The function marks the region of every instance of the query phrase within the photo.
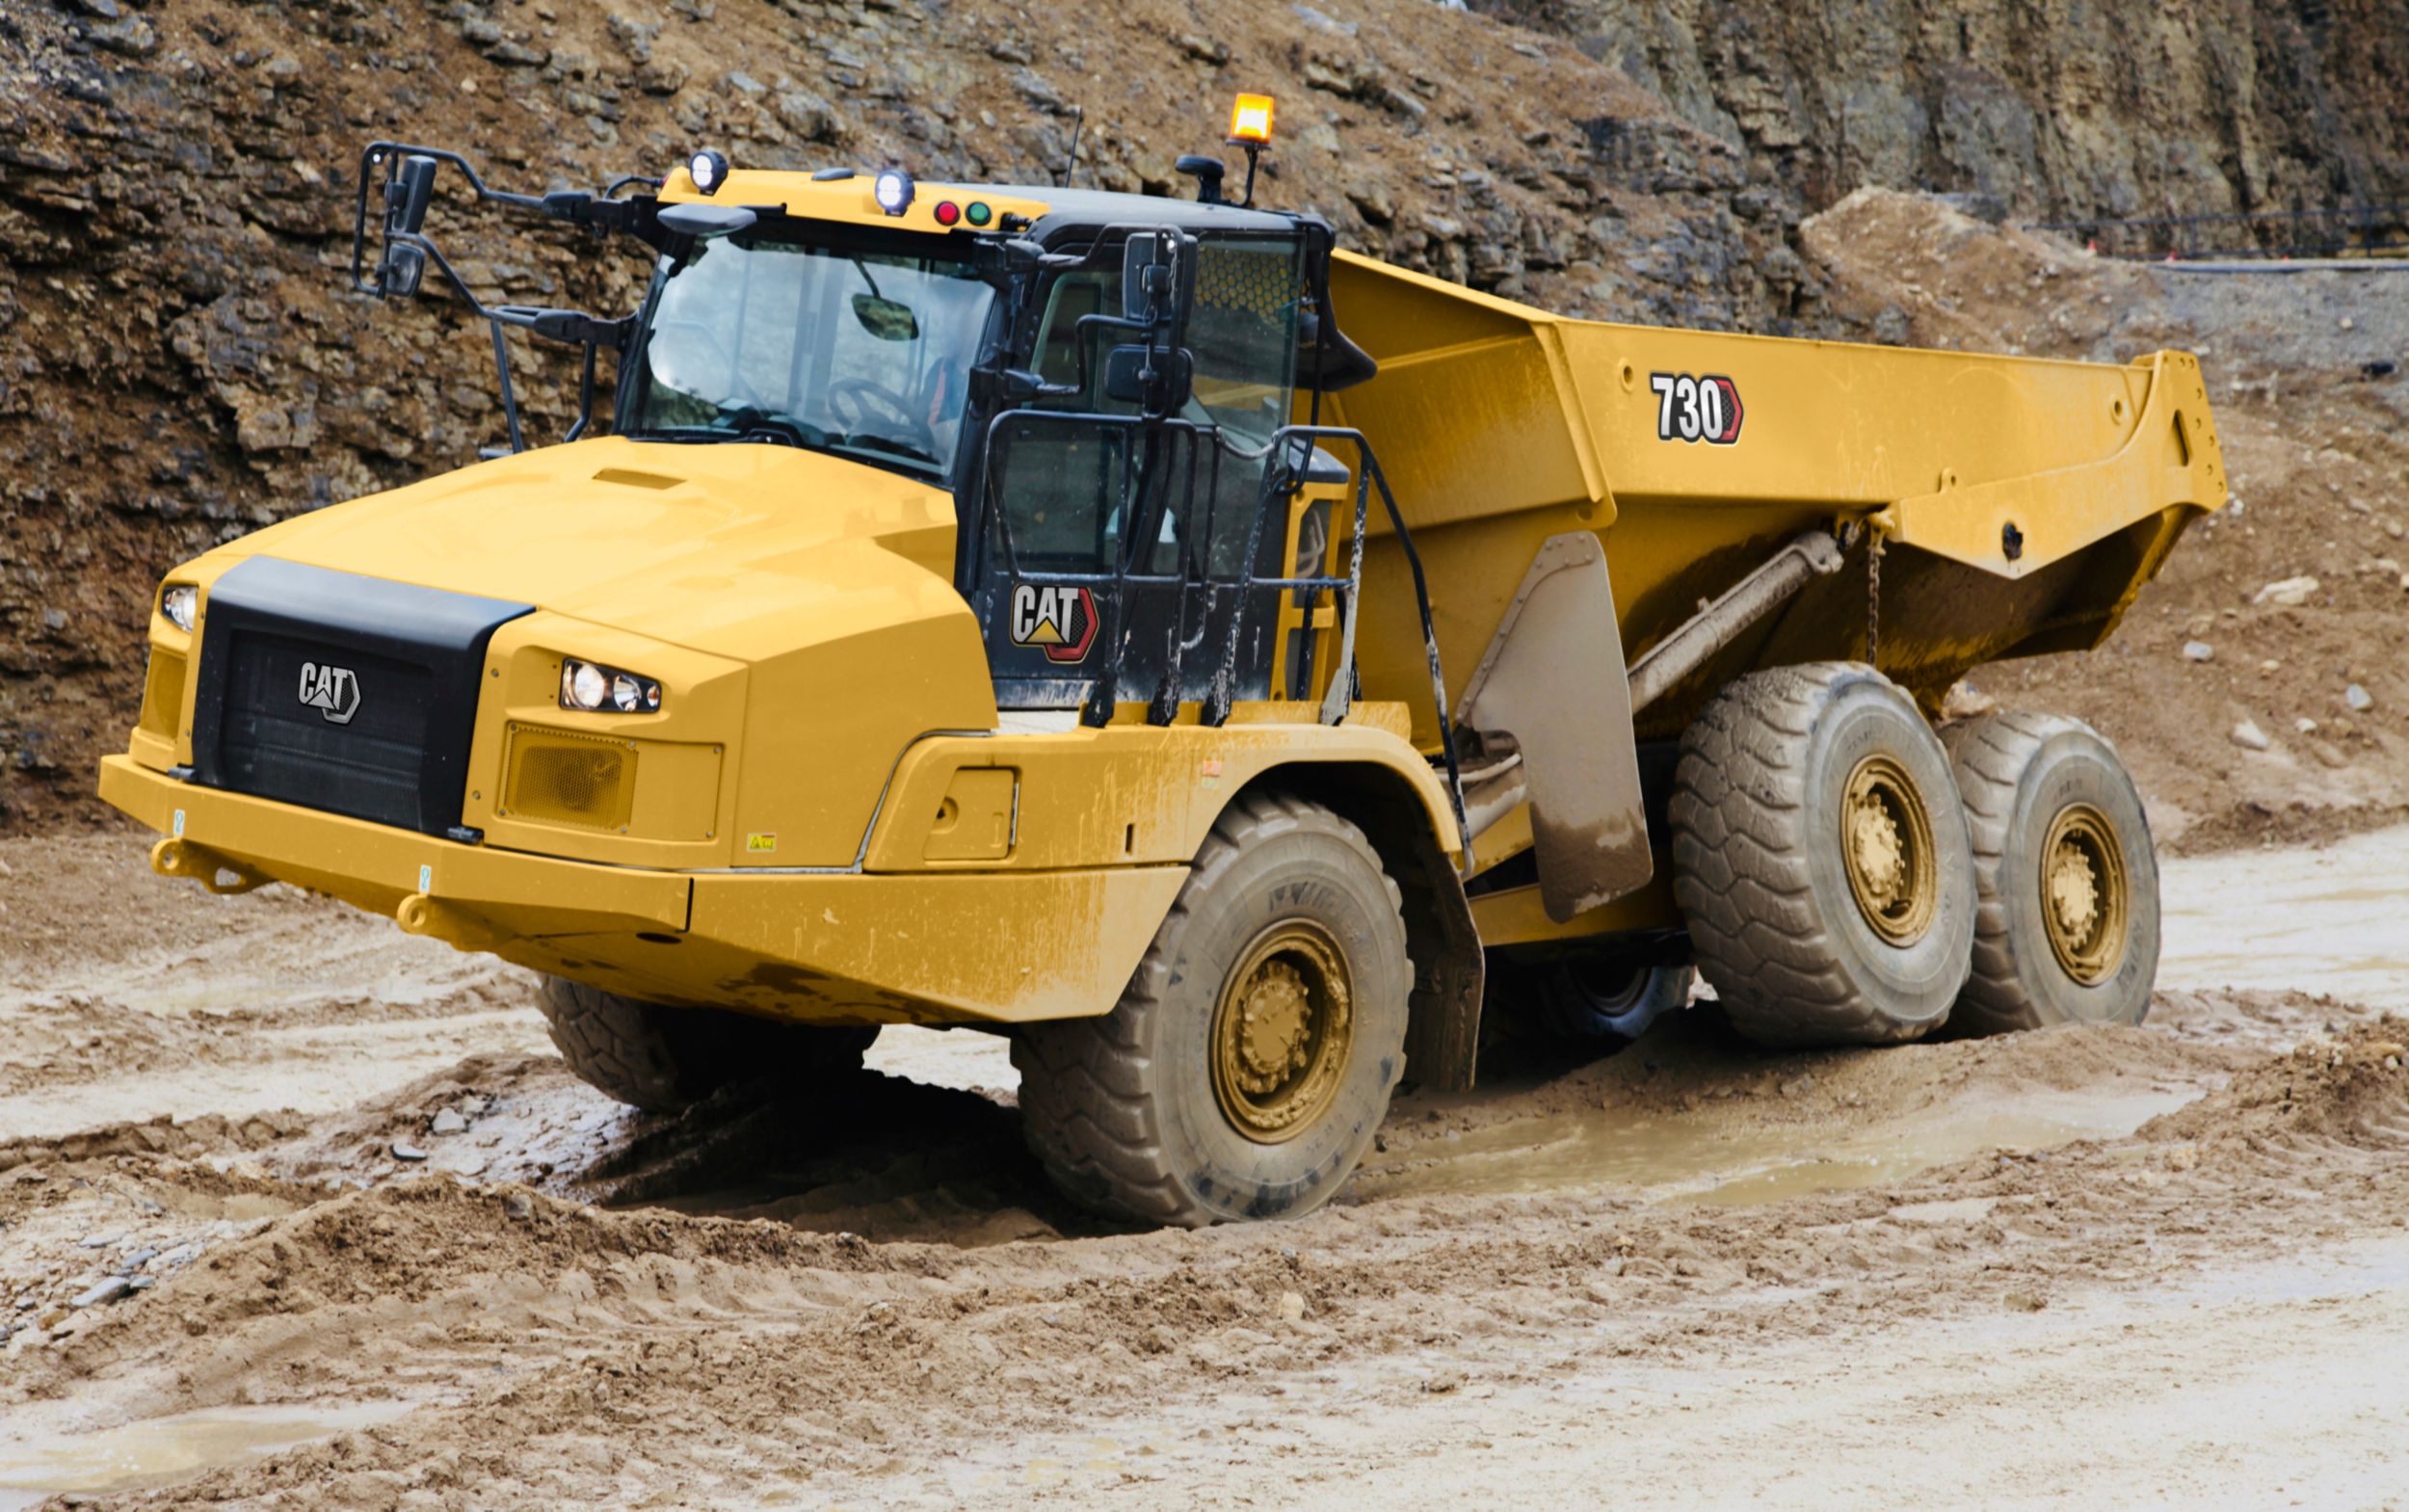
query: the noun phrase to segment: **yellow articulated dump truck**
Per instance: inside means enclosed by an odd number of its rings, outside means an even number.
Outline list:
[[[887,1024],[966,1025],[1010,1036],[1029,1145],[1066,1193],[1109,1214],[1177,1225],[1296,1213],[1329,1199],[1365,1152],[1397,1085],[1469,1086],[1490,969],[1518,983],[1491,1011],[1609,1044],[1707,985],[1734,1024],[1767,1044],[1857,1044],[2144,1014],[2158,948],[2155,859],[2140,802],[2109,744],[2077,721],[2015,713],[1935,726],[1954,680],[1990,660],[2097,646],[2225,479],[2197,362],[2174,352],[2109,366],[1669,331],[1569,320],[1340,252],[1321,219],[1252,205],[1269,102],[1245,97],[1232,127],[1246,192],[1227,193],[1220,159],[1181,158],[1193,199],[917,182],[905,171],[752,172],[714,152],[601,193],[505,194],[451,151],[382,142],[363,152],[352,277],[365,296],[448,295],[490,323],[508,440],[478,465],[281,522],[178,566],[159,585],[141,723],[99,775],[104,797],[159,833],[155,869],[229,891],[278,880],[392,916],[402,929],[531,968],[562,1054],[593,1085],[642,1109],[676,1110],[737,1079],[826,1084]],[[622,318],[478,303],[424,228],[439,178],[485,204],[637,239],[656,256],[641,307]],[[584,349],[583,411],[565,442],[526,446],[504,337],[513,330]]]

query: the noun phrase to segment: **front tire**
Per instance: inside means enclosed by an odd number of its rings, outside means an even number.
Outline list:
[[[787,1024],[724,1010],[649,1003],[546,974],[539,1000],[553,1042],[575,1075],[616,1100],[649,1112],[679,1112],[726,1086],[757,1079],[808,1080],[858,1072],[878,1028]]]
[[[1710,703],[1683,736],[1671,804],[1676,900],[1687,923],[1700,968],[1734,1027],[1763,1045],[1893,1044],[1920,1037],[1945,1022],[1970,972],[1976,891],[1967,823],[1946,752],[1906,693],[1871,668],[1853,662],[1777,668],[1737,678]]]
[[[1970,1034],[1999,1033],[2070,1022],[2138,1024],[2148,1013],[2160,942],[2159,900],[2154,845],[2139,794],[2109,741],[2081,722],[2062,716],[2020,712],[1990,715],[1957,724],[1944,732],[1970,820],[1980,900],[1971,975],[1952,1021]]]
[[[1412,974],[1398,889],[1361,830],[1329,809],[1284,794],[1245,794],[1214,825],[1180,893],[1115,1009],[1100,1017],[1027,1025],[1014,1039],[1025,1137],[1050,1178],[1072,1199],[1108,1216],[1180,1226],[1301,1214],[1325,1203],[1352,1172],[1374,1137],[1402,1071]]]

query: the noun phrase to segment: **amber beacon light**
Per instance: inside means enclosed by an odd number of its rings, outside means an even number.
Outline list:
[[[1267,94],[1239,93],[1233,102],[1228,140],[1233,144],[1259,146],[1268,145],[1272,138],[1275,119],[1275,100]]]

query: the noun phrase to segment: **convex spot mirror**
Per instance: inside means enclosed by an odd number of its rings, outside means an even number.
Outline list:
[[[656,214],[659,225],[673,233],[703,239],[725,236],[751,228],[757,221],[754,211],[737,206],[695,203],[677,203],[661,207]]]
[[[870,294],[855,294],[850,302],[858,323],[874,338],[886,341],[908,341],[917,338],[919,331],[913,310],[909,305]]]
[[[1173,414],[1185,407],[1192,387],[1193,367],[1188,352],[1137,344],[1122,344],[1111,349],[1106,357],[1103,375],[1105,395],[1113,401],[1138,406],[1145,414],[1159,416]]]

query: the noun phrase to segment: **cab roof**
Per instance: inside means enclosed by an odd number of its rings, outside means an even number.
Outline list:
[[[684,167],[670,173],[657,196],[663,203],[697,202],[754,207],[777,206],[792,217],[940,234],[970,227],[939,224],[936,205],[948,200],[965,207],[977,200],[993,207],[997,227],[1008,213],[1032,222],[1030,234],[1042,242],[1072,230],[1119,224],[1167,225],[1188,231],[1292,233],[1302,218],[1283,213],[1185,199],[1082,189],[917,181],[913,200],[901,216],[887,214],[872,196],[876,173],[856,170],[847,177],[822,177],[804,172],[733,169],[716,194],[702,195]]]

